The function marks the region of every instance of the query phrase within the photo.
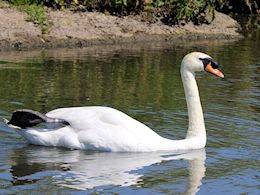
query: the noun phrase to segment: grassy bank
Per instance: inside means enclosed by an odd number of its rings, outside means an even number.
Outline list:
[[[62,6],[46,5],[44,1],[17,1],[12,0],[12,4],[5,2],[0,12],[0,26],[1,30],[0,39],[0,50],[6,48],[24,49],[35,48],[78,47],[82,47],[94,44],[107,44],[128,42],[157,41],[168,41],[173,40],[173,42],[180,39],[203,39],[208,38],[227,39],[241,37],[238,32],[239,24],[227,15],[214,11],[217,7],[212,8],[200,3],[205,11],[200,12],[199,9],[190,9],[194,5],[185,6],[178,4],[180,10],[184,10],[180,16],[173,19],[170,14],[173,5],[168,3],[163,4],[148,2],[141,4],[136,1],[132,9],[123,9],[121,0],[117,5],[111,4],[105,8],[94,4],[87,4],[84,6],[81,1],[75,1],[71,4],[67,4]],[[123,6],[130,6],[129,2]],[[116,9],[111,9],[112,5]],[[168,25],[163,24],[162,21],[168,24]],[[196,14],[197,17],[191,18]],[[195,24],[201,24],[199,27]],[[212,20],[213,16],[216,19]],[[89,7],[86,5],[93,5]],[[88,2],[93,3],[94,1]]]
[[[28,15],[27,16],[26,20],[35,24],[40,27],[42,34],[48,33],[47,32],[50,27],[51,27],[52,23],[49,19],[48,20],[47,14],[43,5],[44,4],[39,2],[33,1],[19,1],[21,0],[15,1],[17,0],[9,1],[4,1],[0,0],[0,9],[2,6],[2,8],[14,6],[19,10],[24,12]],[[9,4],[6,3],[11,3]]]
[[[43,6],[50,7],[54,9],[63,9],[68,8],[74,11],[96,11],[106,13],[106,14],[122,16],[122,15],[139,14],[142,12],[149,12],[151,13],[165,23],[170,25],[174,25],[191,21],[196,24],[206,23],[210,23],[214,17],[214,9],[227,14],[232,13],[256,13],[260,12],[260,2],[257,0],[239,0],[235,1],[229,0],[6,0],[10,3],[20,7],[29,15],[29,20],[31,20],[35,23],[41,25],[43,29],[49,25],[47,18],[42,7]]]

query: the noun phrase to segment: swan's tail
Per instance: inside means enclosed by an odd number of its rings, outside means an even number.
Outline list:
[[[8,126],[18,128],[23,128],[32,127],[37,125],[41,123],[60,123],[66,125],[70,125],[67,121],[60,119],[47,117],[46,115],[32,110],[23,109],[21,110],[16,110],[12,115],[11,120],[7,122]]]

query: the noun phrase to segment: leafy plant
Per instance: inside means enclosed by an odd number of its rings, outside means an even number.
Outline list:
[[[42,34],[45,34],[49,28],[51,24],[51,22],[49,21],[45,11],[43,7],[33,4],[31,5],[27,5],[22,8],[27,14],[28,15],[27,20],[28,21],[33,22],[35,24],[40,26],[41,28]]]
[[[214,12],[216,8],[216,7],[220,7],[224,4],[224,0],[206,0],[208,1],[202,0],[170,0],[172,1],[163,4],[163,7],[167,7],[168,12],[164,18],[163,17],[163,22],[170,24],[179,24],[183,22],[187,22],[191,21],[196,24],[206,23],[210,23],[211,22],[209,18],[213,19],[214,17]]]

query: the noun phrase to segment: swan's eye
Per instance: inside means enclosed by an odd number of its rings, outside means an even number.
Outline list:
[[[220,65],[219,64],[219,63],[210,58],[201,58],[199,59],[203,62],[204,68],[204,70],[207,66],[208,65],[210,64],[211,65],[213,69],[218,69]]]

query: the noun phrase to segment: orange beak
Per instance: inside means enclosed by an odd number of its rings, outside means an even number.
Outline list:
[[[208,72],[221,78],[224,78],[224,74],[218,69],[212,69],[214,68],[210,65],[212,64],[210,63],[206,66],[205,70]]]

